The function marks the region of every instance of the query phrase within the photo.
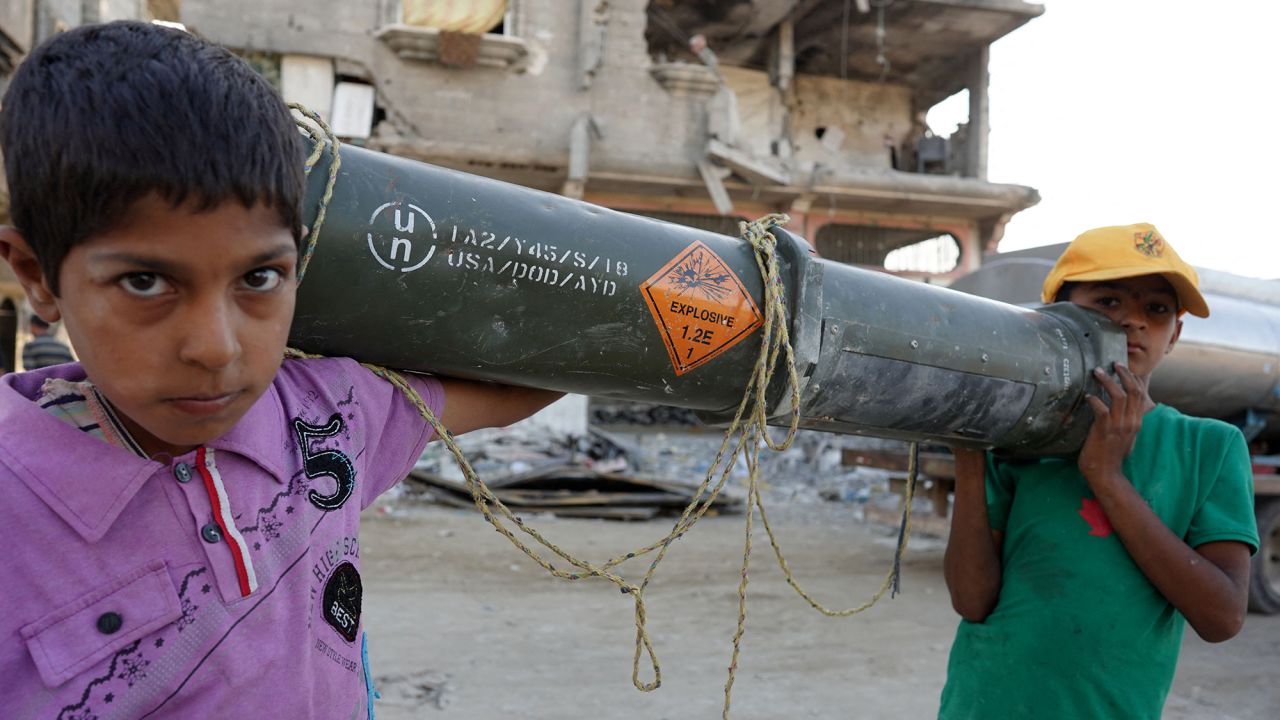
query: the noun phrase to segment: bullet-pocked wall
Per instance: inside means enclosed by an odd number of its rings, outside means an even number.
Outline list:
[[[918,90],[900,82],[799,74],[783,86],[771,72],[716,62],[714,54],[672,54],[655,49],[651,0],[506,0],[502,21],[484,34],[456,34],[443,27],[405,24],[425,17],[432,0],[413,0],[410,18],[399,0],[353,3],[336,0],[182,0],[179,17],[192,31],[241,52],[294,99],[301,99],[333,120],[347,140],[375,149],[583,199],[613,208],[645,212],[755,218],[770,212],[789,212],[794,229],[812,240],[826,223],[899,227],[954,236],[960,247],[957,270],[973,267],[1013,213],[1036,202],[1035,190],[921,168],[909,155],[921,130]],[[472,8],[473,14],[489,13],[504,0],[485,0]]]
[[[251,51],[332,59],[339,75],[364,76],[376,89],[376,102],[387,120],[376,129],[368,145],[486,174],[505,174],[547,189],[558,189],[567,163],[571,128],[580,114],[593,113],[600,117],[603,133],[592,148],[592,166],[631,168],[639,164],[658,173],[693,175],[690,153],[701,148],[705,110],[697,98],[668,94],[648,72],[649,63],[643,36],[645,18],[642,0],[615,0],[609,3],[606,38],[599,67],[588,73],[578,71],[579,13],[566,0],[509,0],[509,19],[500,32],[483,35],[475,64],[447,67],[437,53],[437,39],[425,29],[397,27],[385,3],[349,3],[336,0],[266,4],[245,0],[187,0],[182,7],[183,21],[200,34],[231,47]],[[579,90],[586,74],[591,74],[589,90]]]

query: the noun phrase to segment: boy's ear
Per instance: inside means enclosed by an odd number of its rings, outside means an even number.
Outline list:
[[[25,292],[33,310],[43,319],[49,322],[57,322],[60,318],[60,312],[54,295],[38,261],[24,237],[14,228],[7,226],[0,226],[0,257],[7,261]]]
[[[1164,351],[1166,355],[1171,352],[1180,336],[1180,334],[1183,328],[1183,321],[1179,318],[1176,322],[1175,331],[1172,336]]]

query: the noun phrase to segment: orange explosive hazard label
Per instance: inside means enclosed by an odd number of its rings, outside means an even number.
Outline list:
[[[752,298],[733,271],[702,242],[696,241],[639,286],[662,336],[677,375],[682,375],[717,356],[737,344],[762,324],[763,318]]]

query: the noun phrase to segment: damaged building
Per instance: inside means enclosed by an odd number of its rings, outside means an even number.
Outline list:
[[[0,11],[0,85],[31,46],[48,35],[86,22],[130,18],[173,22],[239,52],[287,96],[320,112],[346,142],[589,201],[600,205],[734,235],[739,221],[778,211],[791,215],[790,229],[805,236],[825,258],[942,283],[977,267],[983,253],[994,251],[1011,216],[1039,201],[1034,188],[987,181],[989,45],[1043,12],[1043,6],[1018,0],[476,0],[467,3],[428,0],[16,0]],[[967,96],[968,119],[949,135],[934,132],[925,121],[931,107]],[[21,303],[11,279],[0,278],[9,314]]]

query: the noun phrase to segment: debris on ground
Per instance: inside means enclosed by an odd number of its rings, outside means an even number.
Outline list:
[[[660,514],[679,513],[695,496],[724,440],[719,430],[705,427],[691,429],[640,427],[590,427],[585,437],[553,436],[545,431],[518,426],[469,433],[456,439],[477,474],[514,513],[645,521]],[[776,452],[761,448],[759,483],[766,499],[793,504],[841,503],[850,505],[857,517],[897,526],[900,515],[905,465],[906,443],[870,438],[800,430],[788,451]],[[475,508],[464,477],[448,450],[440,443],[430,445],[397,496],[455,507]],[[729,481],[710,511],[714,513],[741,513],[745,507],[747,466],[741,457],[729,471]],[[928,514],[930,471],[943,467],[950,457],[928,452],[922,453],[921,492],[916,496],[918,510]],[[782,438],[782,429],[773,429],[775,439]]]
[[[591,422],[598,426],[677,426],[687,428],[695,428],[703,426],[697,417],[695,411],[684,408],[635,402],[613,401],[608,403],[593,403],[591,407]]]
[[[672,463],[677,451],[669,447],[653,455],[632,439],[593,429],[584,437],[555,437],[517,427],[471,433],[458,439],[459,446],[480,478],[507,507],[516,513],[549,513],[563,517],[582,517],[645,521],[662,513],[678,513],[693,501],[706,468],[697,473],[688,467],[693,458],[680,451],[679,461]],[[461,470],[443,446],[431,445],[404,483],[404,496],[410,499],[424,499],[455,507],[475,507]],[[746,496],[739,488],[726,488],[714,499],[709,513],[742,512]],[[714,456],[714,448],[705,460]]]
[[[602,472],[582,465],[560,464],[496,479],[488,479],[486,483],[496,498],[515,513],[550,513],[562,517],[583,517],[625,520],[648,520],[662,512],[678,513],[693,501],[697,486],[672,481],[615,472]],[[406,480],[406,492],[412,497],[420,493],[441,504],[459,507],[475,507],[472,495],[465,483],[416,469]],[[716,496],[709,512],[741,512],[744,506],[743,495],[735,489],[727,489]]]
[[[374,677],[374,685],[378,690],[379,704],[392,707],[414,709],[430,706],[442,710],[448,707],[453,688],[448,674],[434,671],[421,671],[409,674],[398,674],[382,675]]]

